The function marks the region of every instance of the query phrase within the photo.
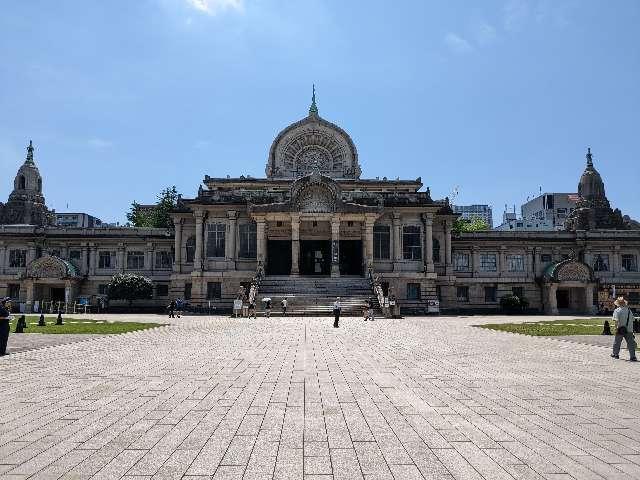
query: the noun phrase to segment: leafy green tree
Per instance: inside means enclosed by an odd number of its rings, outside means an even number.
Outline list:
[[[483,231],[490,230],[492,229],[485,220],[480,218],[475,217],[471,219],[467,219],[459,218],[455,220],[452,229],[454,233]]]
[[[133,226],[142,227],[173,228],[173,221],[168,213],[176,207],[179,194],[175,186],[164,188],[157,197],[157,203],[151,208],[143,206],[135,201],[132,202],[130,210],[127,214],[127,219]]]
[[[130,308],[133,301],[139,299],[147,299],[152,298],[153,288],[153,284],[151,280],[143,275],[131,274],[115,274],[107,286],[108,298],[118,300],[127,300]]]

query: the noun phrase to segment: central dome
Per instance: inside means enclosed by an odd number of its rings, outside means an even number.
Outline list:
[[[358,161],[357,151],[353,142],[347,133],[336,125],[321,118],[318,114],[314,93],[312,103],[307,117],[288,126],[277,135],[270,149],[266,172],[267,178],[298,178],[308,174],[314,170],[318,170],[324,175],[334,178],[359,178],[361,171]]]

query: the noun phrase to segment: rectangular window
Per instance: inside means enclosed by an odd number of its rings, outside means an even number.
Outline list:
[[[169,286],[166,284],[157,284],[156,287],[156,296],[159,297],[167,297],[169,292]]]
[[[69,261],[79,268],[80,267],[81,259],[81,251],[79,250],[70,250],[69,253]]]
[[[487,272],[493,272],[497,271],[497,255],[492,253],[486,254],[480,254],[480,270]]]
[[[433,253],[433,259],[434,263],[439,263],[441,262],[440,249],[440,243],[438,239],[434,238],[433,239],[432,243]]]
[[[207,299],[209,300],[216,299],[220,299],[221,297],[221,283],[219,282],[208,282],[207,285]]]
[[[493,286],[486,286],[485,285],[484,290],[485,303],[493,303],[497,301],[497,287]]]
[[[593,270],[597,272],[605,272],[609,271],[609,254],[595,254],[594,261]]]
[[[50,256],[60,257],[60,250],[58,249],[52,249],[48,251]]]
[[[9,267],[13,268],[26,267],[26,257],[27,251],[20,249],[9,250]]]
[[[99,284],[98,287],[98,294],[103,295],[107,295],[108,293],[108,285],[106,284]]]
[[[470,255],[466,253],[462,253],[454,252],[453,258],[454,266],[454,270],[460,272],[466,272],[470,270]]]
[[[550,254],[541,254],[541,262],[544,263],[550,263],[552,260],[552,255]]]
[[[168,269],[172,268],[173,259],[171,251],[156,251],[155,254],[155,269]]]
[[[632,291],[628,293],[628,302],[634,305],[636,305],[640,304],[640,292],[636,291]]]
[[[637,263],[637,259],[636,255],[632,254],[622,254],[622,271],[627,272],[635,272],[638,270]]]
[[[225,258],[225,240],[226,228],[225,224],[219,223],[214,224],[208,224],[207,229],[207,248],[206,250],[208,258]]]
[[[374,225],[373,230],[374,252],[374,260],[385,260],[390,259],[390,226],[386,225]]]
[[[512,293],[513,295],[518,297],[519,298],[524,298],[524,288],[522,287],[512,287]]]
[[[20,284],[9,284],[8,287],[8,295],[11,299],[15,300],[19,299],[20,295]]]
[[[100,251],[99,253],[98,268],[103,269],[109,269],[115,267],[115,262],[112,261],[112,257],[115,257],[115,252],[107,251]]]
[[[524,272],[524,255],[520,254],[516,254],[514,255],[507,255],[507,261],[508,271],[513,272]]]
[[[184,293],[184,298],[185,300],[189,300],[191,299],[192,283],[187,283],[185,284]]]
[[[407,286],[407,300],[420,300],[421,294],[420,288],[420,284],[418,283],[408,283]]]
[[[240,244],[239,255],[240,258],[255,259],[257,256],[257,246],[256,223],[252,222],[251,223],[241,224],[239,226],[239,240]]]
[[[144,269],[144,261],[145,259],[144,252],[140,251],[128,251],[127,254],[127,269],[136,270],[140,270]]]
[[[406,260],[421,260],[422,256],[421,241],[421,228],[418,226],[403,226],[403,258]]]
[[[456,290],[456,296],[458,301],[463,302],[468,302],[469,300],[469,287],[467,286],[458,286]]]

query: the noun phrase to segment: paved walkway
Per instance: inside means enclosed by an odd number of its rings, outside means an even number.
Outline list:
[[[363,323],[362,319],[344,319],[340,329],[332,329],[330,318],[236,320],[225,318],[190,317],[172,321],[170,326],[19,353],[0,359],[0,479],[88,479],[338,479],[636,479],[640,478],[640,370],[637,364],[610,359],[605,348],[545,338],[537,338],[473,328],[470,324],[515,320],[492,317],[407,318]]]

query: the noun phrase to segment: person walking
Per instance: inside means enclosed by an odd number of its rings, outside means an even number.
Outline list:
[[[287,306],[287,301],[286,297],[284,298],[283,298],[281,302],[282,312],[283,316],[286,316]]]
[[[614,305],[617,307],[613,313],[613,320],[615,321],[616,331],[611,357],[618,359],[623,338],[624,339],[628,348],[631,362],[637,361],[635,352],[636,344],[635,338],[633,334],[633,323],[635,318],[624,297],[619,297],[614,301]]]
[[[174,317],[174,313],[176,306],[176,304],[175,300],[171,300],[170,304],[168,305],[169,317],[170,318],[176,318]]]
[[[248,318],[257,318],[256,315],[255,303],[251,302],[250,301],[248,308]]]
[[[183,308],[183,301],[181,298],[177,298],[175,302],[176,308],[176,315],[178,319],[179,317],[180,319]]]
[[[270,317],[271,309],[272,308],[271,299],[268,299],[265,303],[265,315],[268,319]]]
[[[6,351],[10,330],[10,320],[11,316],[9,311],[10,309],[10,297],[5,297],[0,300],[0,356],[8,355]]]
[[[374,303],[371,297],[367,301],[367,314],[368,320],[373,321],[374,321]]]
[[[341,306],[340,297],[337,297],[335,302],[334,303],[333,307],[334,321],[334,328],[338,328],[339,326],[339,322],[341,310]]]

